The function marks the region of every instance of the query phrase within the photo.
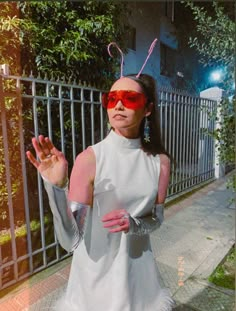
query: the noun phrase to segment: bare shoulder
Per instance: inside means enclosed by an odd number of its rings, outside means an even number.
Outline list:
[[[165,154],[160,154],[159,157],[160,155],[160,159],[161,167],[165,167],[169,168],[170,166],[170,161],[169,157]]]
[[[75,161],[73,171],[74,171],[83,176],[87,176],[90,180],[93,180],[95,175],[96,165],[96,160],[94,152],[92,148],[90,147],[89,147],[86,149],[77,156]]]
[[[96,162],[95,155],[93,152],[92,148],[88,148],[80,153],[77,157],[74,164],[71,174],[70,178],[69,199],[73,201],[84,203],[90,205],[92,204],[93,188],[96,170]],[[80,191],[77,190],[80,189]]]
[[[76,158],[76,162],[79,164],[81,163],[83,165],[90,164],[90,165],[94,163],[95,165],[96,161],[95,154],[92,148],[90,147],[89,147],[83,151],[79,154],[78,155]]]

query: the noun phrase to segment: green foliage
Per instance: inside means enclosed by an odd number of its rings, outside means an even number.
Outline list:
[[[230,14],[226,14],[225,9],[216,1],[212,2],[211,14],[203,7],[198,6],[192,1],[183,1],[187,7],[191,9],[195,21],[197,25],[196,27],[197,33],[196,37],[190,37],[189,43],[192,48],[195,48],[201,57],[201,62],[208,66],[223,67],[225,73],[221,84],[222,88],[226,90],[226,96],[232,94],[232,86],[234,81],[235,67],[235,53],[236,49],[235,30],[235,20],[230,18]],[[217,121],[219,122],[220,128],[218,128],[211,134],[216,138],[220,159],[223,163],[228,164],[235,163],[235,143],[236,139],[235,134],[235,116],[236,102],[235,95],[231,101],[226,97],[220,103],[220,109]],[[229,186],[236,190],[235,178],[229,181]]]
[[[234,112],[236,107],[236,101],[234,98],[232,102],[229,101],[229,99],[225,99],[221,101],[219,114],[220,114],[219,126],[220,127],[215,130],[214,135],[218,143],[217,146],[220,156],[221,160],[225,163],[233,163],[235,158],[235,116]]]
[[[10,241],[11,241],[12,237],[11,236],[10,230],[2,230],[4,231],[0,231],[0,246]],[[26,224],[22,224],[21,226],[17,227],[14,231],[15,237],[23,237],[27,235],[27,229]],[[41,229],[41,225],[39,221],[37,220],[32,220],[30,223],[30,230],[33,231],[39,230]],[[52,223],[52,219],[47,216],[44,216],[44,218],[43,222],[45,226],[51,223]]]
[[[195,48],[201,57],[200,61],[207,66],[217,67],[218,66],[224,66],[225,70],[224,85],[225,88],[231,87],[234,80],[235,53],[236,49],[235,30],[235,20],[231,19],[229,14],[226,14],[226,9],[217,1],[212,1],[211,14],[205,8],[197,5],[192,1],[183,1],[186,6],[190,8],[196,24],[196,28],[197,36],[188,38],[190,47]]]
[[[209,281],[215,284],[215,285],[230,289],[235,290],[235,247],[233,247],[233,248],[227,256],[224,262],[217,267],[216,269],[209,278]]]
[[[111,61],[108,56],[106,48],[108,43],[112,41],[117,41],[122,48],[125,44],[125,34],[127,31],[127,19],[129,12],[125,3],[120,4],[114,1],[27,1],[18,3],[20,14],[20,18],[8,16],[12,5],[8,4],[1,4],[0,23],[1,44],[0,55],[1,64],[3,60],[13,66],[17,55],[17,48],[21,47],[21,66],[28,75],[31,71],[36,74],[52,76],[61,78],[65,76],[66,79],[86,81],[92,83],[106,84],[114,76],[117,69],[117,61]],[[7,54],[10,46],[14,51],[11,56]]]

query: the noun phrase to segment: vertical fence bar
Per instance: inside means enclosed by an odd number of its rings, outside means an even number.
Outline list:
[[[174,145],[175,141],[174,136],[175,123],[174,116],[174,100],[173,102],[174,95],[171,91],[170,93],[169,100],[169,146],[170,154],[173,154],[174,150]],[[173,182],[174,178],[172,173],[171,175],[170,180],[172,186],[170,190],[170,195],[174,194],[173,193]]]
[[[179,109],[180,111],[180,106],[179,99],[180,95],[178,94],[176,94],[176,104],[174,105],[178,106],[176,108],[177,112],[176,119],[176,150],[175,154],[176,168],[175,176],[176,192],[177,194],[179,187],[179,178],[178,174],[179,170],[178,165],[179,167],[179,155],[180,145],[179,141],[180,133],[179,135],[180,129],[180,120],[179,118],[180,114]]]
[[[184,105],[183,102],[183,97],[181,94],[180,99],[180,145],[182,148],[183,144],[183,110]],[[179,190],[180,192],[183,188],[182,173],[183,175],[183,164],[182,166],[183,158],[183,152],[181,155],[181,148],[179,151],[179,177],[178,175],[179,181]]]
[[[200,183],[202,179],[201,177],[202,175],[202,141],[203,137],[202,130],[202,118],[203,120],[202,111],[202,99],[199,99],[199,110],[200,108],[199,115],[199,124],[198,128],[199,146],[199,155],[198,172],[198,183]]]
[[[159,94],[159,98],[160,96],[159,101],[159,106],[157,106],[157,109],[159,109],[160,127],[161,133],[161,137],[163,137],[163,128],[162,130],[163,118],[162,114],[163,112],[163,101],[162,99],[163,95],[163,91],[160,91]]]
[[[190,159],[189,157],[191,145],[190,144],[190,130],[191,132],[189,121],[189,108],[190,110],[189,96],[186,95],[185,97],[186,99],[186,131],[185,129],[186,135],[186,145],[185,143],[186,149],[186,155],[185,159],[186,163],[185,167],[186,173],[186,188],[189,188],[190,186],[190,176],[189,172],[190,168]]]
[[[45,248],[45,243],[44,224],[44,218],[43,201],[42,190],[43,192],[42,185],[42,181],[39,172],[37,172],[38,187],[39,203],[40,224],[41,230],[41,239],[42,245],[41,250]],[[38,121],[37,104],[36,82],[36,81],[37,80],[33,80],[32,83],[32,88],[33,106],[33,110],[34,126],[35,136],[38,137],[39,135]],[[43,265],[46,266],[46,255],[44,250],[43,253]]]
[[[212,101],[212,111],[213,117],[211,130],[213,131],[211,132],[215,131],[216,126],[215,115],[217,110],[217,106],[216,102]],[[212,177],[216,176],[215,175],[214,169],[215,165],[215,143],[214,145],[215,141],[213,137],[212,138]]]
[[[168,149],[171,155],[172,151],[172,138],[171,140],[172,134],[171,136],[172,132],[172,109],[171,94],[169,91],[167,94],[168,116],[167,119],[168,123],[167,121],[168,133],[167,139],[168,145]]]
[[[81,116],[82,132],[82,145],[83,151],[86,147],[85,131],[85,120],[84,105],[85,104],[84,101],[85,101],[84,96],[84,90],[82,87],[81,92]]]
[[[65,145],[64,128],[64,123],[63,106],[64,102],[62,92],[62,84],[60,84],[59,87],[59,111],[60,125],[61,141],[61,150],[65,155]]]
[[[48,130],[48,134],[51,141],[52,139],[52,126],[51,111],[51,107],[50,90],[50,84],[48,81],[46,84],[46,88],[47,104],[47,114]]]
[[[90,111],[91,127],[91,141],[93,145],[94,143],[94,129],[95,131],[94,126],[94,99],[93,92],[94,91],[90,90]]]
[[[205,171],[207,172],[205,178],[207,181],[209,178],[209,152],[208,154],[209,148],[208,150],[209,146],[209,124],[208,120],[209,112],[208,108],[209,106],[209,102],[210,101],[206,100],[206,110],[205,119],[206,135],[206,144],[205,161]]]
[[[102,140],[104,137],[104,124],[103,111],[103,107],[101,103],[102,103],[102,92],[99,92],[100,109],[100,139]]]
[[[164,132],[165,137],[164,140],[164,144],[166,147],[167,149],[168,147],[168,130],[167,132],[168,126],[167,122],[168,120],[168,113],[167,115],[168,109],[168,94],[165,90],[164,108],[165,106],[164,113],[165,111],[164,123],[165,127]]]
[[[6,118],[7,118],[6,112],[5,101],[4,91],[3,80],[2,75],[0,75],[0,102],[1,120],[2,126],[3,144],[3,148],[6,176],[6,182],[8,197],[8,208],[10,223],[11,245],[13,261],[14,272],[14,276],[17,281],[18,279],[17,257],[16,245],[14,220],[13,205],[12,191],[11,180],[11,172],[9,154],[8,149],[9,151],[8,139]]]
[[[207,118],[207,101],[205,98],[204,102],[203,119],[203,125],[204,133],[203,138],[204,136],[203,154],[203,180],[205,181],[207,178],[207,147],[208,135]]]
[[[17,82],[16,87],[16,91],[19,110],[19,128],[20,150],[21,154],[22,172],[23,181],[24,201],[24,206],[26,222],[27,233],[27,243],[29,262],[29,270],[31,274],[33,272],[33,268],[32,247],[32,243],[30,231],[30,216],[29,211],[28,190],[27,182],[26,169],[25,147],[23,132],[23,121],[22,114],[23,116],[22,107],[21,93],[20,86],[20,80],[19,78],[15,81]]]
[[[184,176],[184,191],[187,187],[187,160],[186,162],[187,154],[186,150],[187,138],[187,100],[186,102],[187,97],[185,95],[183,96],[184,100],[184,121],[183,128],[184,132],[183,147],[183,158]]]
[[[70,88],[70,98],[71,104],[70,108],[71,120],[71,126],[72,142],[72,149],[73,157],[73,161],[75,161],[76,155],[76,149],[75,132],[75,120],[74,103],[74,93],[73,91],[74,89],[72,85]]]
[[[194,167],[193,156],[193,122],[193,98],[190,98],[189,101],[189,109],[190,121],[189,131],[190,135],[189,144],[189,156],[190,162],[189,183],[190,188],[193,184],[193,171]]]

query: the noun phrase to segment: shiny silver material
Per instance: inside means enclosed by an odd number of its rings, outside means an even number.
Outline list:
[[[61,188],[54,186],[50,183],[44,180],[44,185],[48,195],[50,207],[53,215],[53,221],[57,239],[62,247],[69,252],[72,252],[78,245],[82,237],[81,238],[80,232],[78,228],[76,220],[71,210],[68,206],[67,197],[67,192],[68,192],[67,188]]]
[[[72,201],[68,201],[68,205],[73,214],[74,217],[76,221],[79,232],[80,237],[83,238],[84,236],[84,231],[85,227],[86,217],[88,210],[89,207],[91,206],[80,203]]]
[[[129,218],[130,226],[128,234],[133,235],[138,235],[140,236],[148,234],[160,227],[162,223],[164,220],[164,204],[157,204],[153,207],[152,211],[152,215],[143,217],[131,217]]]

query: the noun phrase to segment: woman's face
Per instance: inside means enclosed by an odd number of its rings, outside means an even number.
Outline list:
[[[139,104],[138,107],[135,107],[135,99],[132,104],[134,109],[126,107],[123,98],[122,100],[123,95],[125,98],[125,92],[119,92],[116,94],[119,94],[118,99],[115,103],[114,107],[110,108],[108,107],[107,111],[110,124],[117,134],[124,136],[128,138],[137,138],[139,134],[139,128],[142,121],[144,117],[150,115],[152,106],[151,103],[147,108],[146,105],[142,105],[142,99],[139,98]],[[143,93],[142,87],[135,81],[131,79],[125,77],[116,81],[111,88],[109,92],[118,91],[134,91],[138,93]],[[141,99],[141,105],[140,103]]]

